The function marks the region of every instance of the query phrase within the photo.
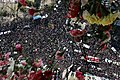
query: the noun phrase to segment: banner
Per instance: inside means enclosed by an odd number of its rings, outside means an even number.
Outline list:
[[[85,74],[85,80],[109,80],[109,79],[102,77],[95,76],[90,74]]]

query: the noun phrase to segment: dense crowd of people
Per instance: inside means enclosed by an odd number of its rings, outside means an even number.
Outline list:
[[[120,75],[120,68],[118,67],[120,64],[118,65],[114,64],[111,62],[105,62],[105,61],[106,58],[120,63],[120,58],[119,60],[120,55],[118,54],[113,52],[112,54],[108,51],[104,52],[104,54],[100,54],[97,56],[101,58],[101,62],[98,64],[89,63],[82,60],[80,60],[80,58],[82,55],[82,53],[80,52],[76,52],[74,51],[81,49],[75,44],[77,43],[73,43],[72,38],[68,33],[69,28],[68,25],[66,27],[66,18],[64,17],[66,14],[67,9],[66,8],[65,4],[61,3],[57,4],[54,5],[52,10],[50,11],[48,11],[48,7],[46,5],[46,8],[44,12],[39,15],[43,16],[47,15],[47,17],[43,19],[31,20],[33,19],[27,19],[15,20],[10,23],[7,23],[3,25],[0,25],[0,53],[4,54],[8,52],[14,53],[15,51],[15,45],[19,43],[19,45],[20,43],[23,47],[22,55],[23,54],[27,57],[35,58],[33,54],[31,53],[37,53],[38,56],[35,57],[41,57],[44,62],[48,62],[45,60],[50,60],[49,57],[51,55],[55,53],[57,52],[55,51],[63,51],[65,48],[65,60],[61,61],[59,61],[59,66],[60,64],[61,69],[63,69],[66,67],[70,66],[71,63],[76,65],[77,66],[81,66],[82,68],[80,69],[84,72],[90,72],[90,73],[95,75],[107,77],[112,79],[112,80],[116,78],[116,79],[120,78],[119,73]],[[114,40],[114,36],[111,42],[114,47],[118,50],[118,53],[120,52],[119,39],[120,41],[119,34],[120,27],[116,28],[115,33],[113,33],[116,37]],[[116,77],[117,76],[112,74],[115,73],[119,75]],[[97,67],[101,68],[100,71]],[[116,42],[113,41],[116,40]],[[68,31],[67,29],[68,27]]]

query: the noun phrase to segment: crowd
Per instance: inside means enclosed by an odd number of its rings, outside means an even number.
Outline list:
[[[107,58],[117,62],[120,62],[120,55],[111,50],[112,52],[106,51],[104,54],[98,54],[97,57],[99,57],[101,62],[98,64],[89,63],[79,59],[83,55],[81,51],[75,51],[80,49],[72,40],[73,38],[68,34],[68,30],[71,29],[65,24],[66,22],[66,18],[64,17],[66,14],[67,8],[66,10],[66,5],[61,2],[61,3],[56,2],[56,4],[54,5],[52,10],[50,11],[47,10],[48,9],[47,6],[45,11],[39,15],[43,16],[47,15],[47,17],[43,19],[31,20],[33,19],[27,19],[15,20],[10,23],[9,22],[3,25],[1,23],[0,28],[0,53],[4,54],[8,52],[14,53],[15,51],[15,45],[17,44],[21,44],[23,48],[22,54],[23,54],[27,57],[35,58],[33,54],[34,53],[36,53],[37,56],[35,57],[39,57],[44,61],[42,62],[46,62],[50,60],[50,56],[58,51],[62,51],[65,50],[65,60],[61,61],[58,62],[58,63],[62,70],[63,69],[71,65],[72,64],[76,65],[75,67],[81,66],[81,70],[84,72],[86,72],[86,71],[96,75],[101,76],[107,77],[112,79],[112,80],[120,78],[120,76],[113,75],[113,73],[120,75],[120,68],[118,67],[120,64],[118,65],[114,64],[111,62],[105,62],[106,57]],[[111,42],[112,44],[117,50],[120,50],[119,41],[120,40],[119,35],[119,27],[114,31],[116,31],[113,36],[116,35],[116,37],[114,40],[114,36]],[[117,41],[116,42],[112,42],[117,39]],[[90,55],[92,54],[94,53],[90,53]],[[120,51],[118,51],[119,54]]]

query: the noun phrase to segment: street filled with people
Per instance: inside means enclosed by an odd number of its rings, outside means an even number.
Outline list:
[[[61,73],[65,69],[72,65],[73,65],[71,69],[73,71],[80,67],[80,71],[85,74],[88,73],[101,77],[104,77],[113,80],[119,80],[120,76],[120,67],[119,69],[120,63],[120,36],[120,26],[118,23],[118,27],[116,27],[114,32],[111,32],[112,37],[110,42],[109,44],[109,48],[103,52],[101,51],[100,53],[93,49],[98,46],[98,44],[94,42],[98,40],[97,39],[93,37],[90,36],[91,33],[90,28],[91,30],[89,23],[88,25],[86,20],[81,20],[81,24],[85,25],[85,30],[88,30],[88,33],[84,32],[83,35],[87,36],[89,38],[84,38],[85,42],[79,39],[83,39],[83,36],[81,35],[82,31],[80,32],[80,36],[76,38],[70,31],[74,29],[81,29],[78,24],[75,23],[71,21],[67,18],[65,17],[67,12],[67,6],[64,1],[61,2],[57,1],[55,5],[49,9],[49,6],[45,5],[45,7],[44,11],[34,16],[29,18],[19,19],[21,18],[15,18],[13,21],[4,23],[0,25],[0,61],[1,61],[4,54],[10,53],[10,57],[12,57],[15,59],[21,56],[22,54],[23,58],[31,59],[31,65],[33,61],[34,63],[34,59],[42,59],[44,65],[51,64],[52,60],[52,56],[61,53],[65,56],[55,56],[56,65],[59,66]],[[62,80],[60,79],[53,79],[56,80]],[[35,19],[35,16],[39,17]],[[2,71],[3,67],[0,71],[1,73]]]

